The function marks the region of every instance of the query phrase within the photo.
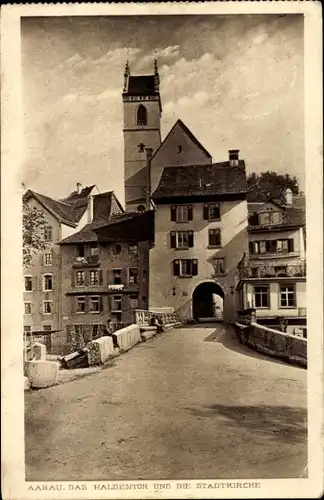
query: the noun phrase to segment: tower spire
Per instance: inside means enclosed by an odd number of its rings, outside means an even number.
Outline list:
[[[158,67],[157,61],[158,60],[154,59],[154,80],[155,90],[158,91],[159,91],[159,87],[160,81]]]
[[[127,59],[124,72],[124,92],[126,92],[128,87],[128,81],[130,74],[129,62]]]

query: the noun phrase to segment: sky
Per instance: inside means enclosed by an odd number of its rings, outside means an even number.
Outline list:
[[[239,149],[241,158],[245,160],[248,173],[270,170],[295,175],[304,190],[304,128],[303,17],[299,15],[272,15],[180,16],[156,16],[24,18],[22,22],[22,94],[24,110],[23,121],[23,179],[26,187],[56,198],[64,197],[75,188],[77,181],[84,185],[96,184],[101,192],[114,190],[121,202],[124,202],[123,182],[123,115],[122,98],[123,76],[126,59],[130,61],[131,74],[152,74],[154,57],[158,62],[161,83],[160,88],[162,104],[161,130],[163,139],[179,117],[211,154],[214,162],[227,160],[229,149]]]

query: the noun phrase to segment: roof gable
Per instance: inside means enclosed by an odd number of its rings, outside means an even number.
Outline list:
[[[176,135],[179,130],[183,134],[185,134],[188,138],[195,146],[197,148],[206,156],[206,160],[212,158],[210,154],[198,140],[188,127],[183,123],[181,119],[178,119],[169,132],[165,138],[154,153],[152,157],[152,161],[160,153],[162,149],[166,148],[173,135]],[[191,163],[193,162],[189,162],[189,164]]]

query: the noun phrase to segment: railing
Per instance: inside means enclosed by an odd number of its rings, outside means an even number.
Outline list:
[[[80,257],[76,257],[75,260],[74,266],[79,267],[77,266],[84,265],[97,265],[99,262],[99,255],[88,255],[90,256]]]
[[[134,312],[134,323],[140,326],[149,326],[153,317],[162,320],[162,324],[169,324],[178,322],[178,319],[176,313],[171,313],[153,312],[148,310],[144,310],[136,309]]]
[[[288,265],[284,266],[264,265],[249,266],[243,267],[239,270],[240,279],[253,278],[263,278],[286,277],[306,277],[306,264],[300,264],[298,265]]]

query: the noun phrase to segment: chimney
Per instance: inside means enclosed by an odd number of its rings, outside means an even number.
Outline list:
[[[78,182],[77,183],[76,185],[77,189],[77,193],[80,194],[81,194],[82,186],[82,184]]]
[[[151,161],[153,154],[153,149],[151,148],[145,148],[146,156],[146,166],[148,170],[148,188],[146,192],[146,198],[147,207],[151,206],[150,205],[151,191]]]
[[[239,150],[229,150],[229,163],[231,167],[238,166],[239,162]]]
[[[291,189],[289,188],[287,188],[285,192],[285,202],[287,206],[291,206],[293,201],[293,194]]]
[[[93,197],[94,196],[90,195],[88,197],[87,215],[87,223],[91,223],[93,220]]]

